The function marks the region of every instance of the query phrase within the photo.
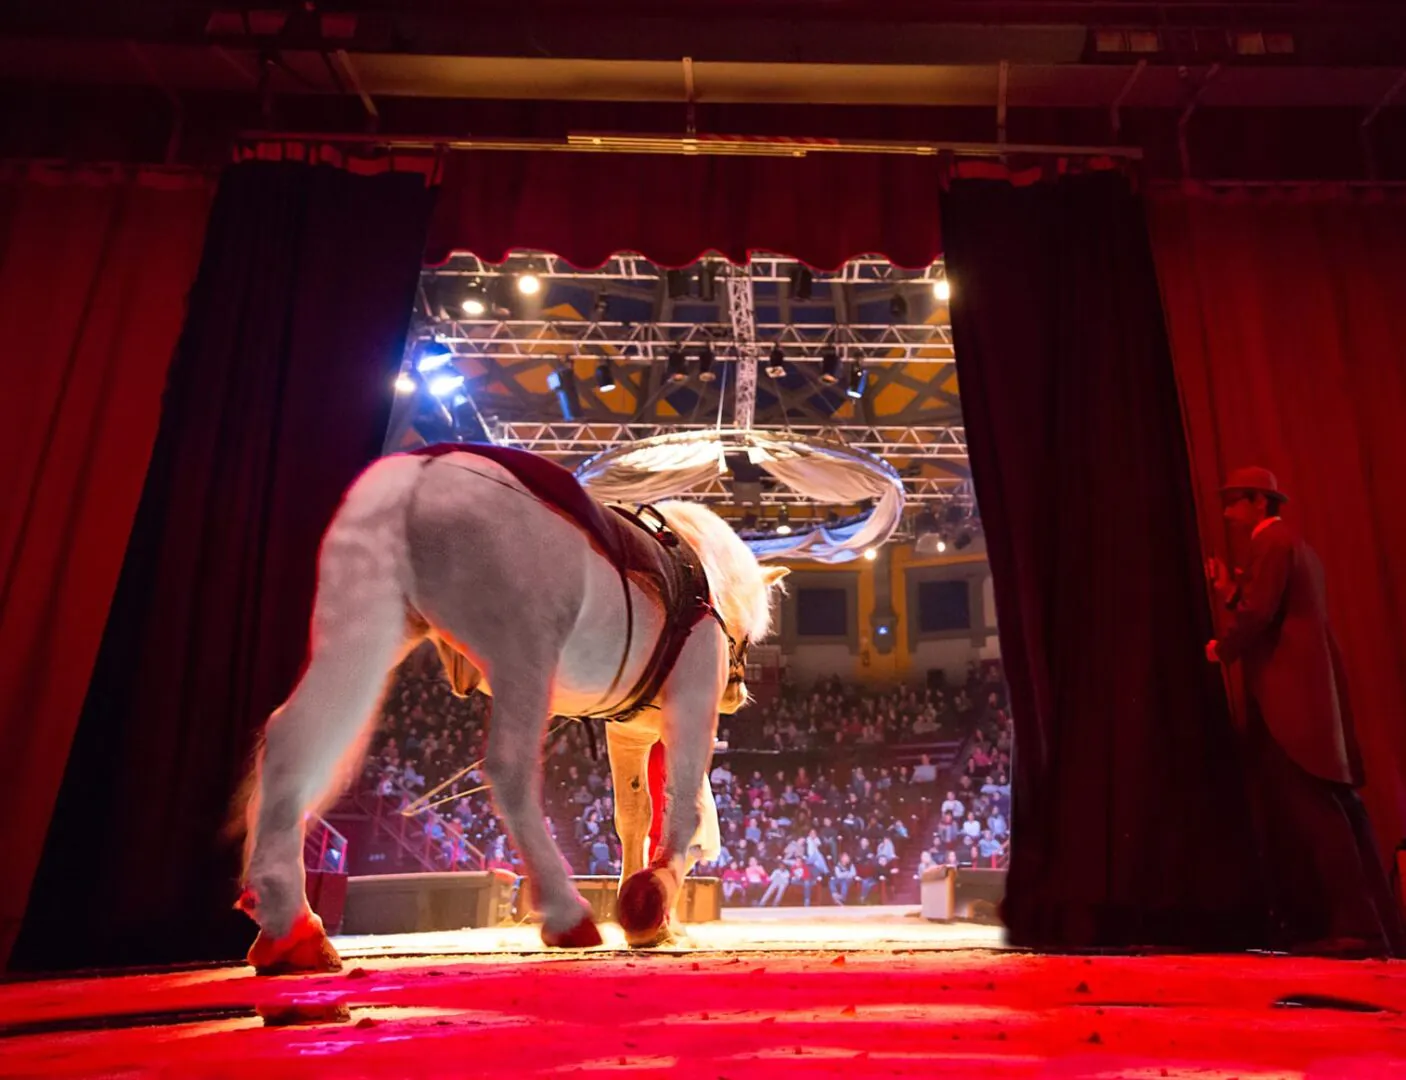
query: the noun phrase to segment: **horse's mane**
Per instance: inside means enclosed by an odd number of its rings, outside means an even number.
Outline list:
[[[727,523],[703,505],[672,500],[657,504],[656,508],[675,532],[693,548],[702,562],[715,603],[732,636],[755,642],[766,637],[771,625],[770,593],[761,568],[752,552]]]

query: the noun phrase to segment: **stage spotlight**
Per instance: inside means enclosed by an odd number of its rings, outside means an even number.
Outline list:
[[[946,544],[945,540],[939,539],[936,545],[937,552],[940,554],[946,552]]]
[[[517,290],[525,296],[534,296],[540,293],[542,288],[541,278],[536,273],[525,273],[517,278]]]
[[[699,349],[697,356],[699,381],[710,382],[717,378],[717,373],[712,370],[715,362],[715,354],[712,348],[708,346],[704,346]]]
[[[847,391],[847,396],[858,401],[864,397],[867,389],[868,372],[866,367],[859,363],[855,363],[851,366]]]
[[[841,362],[837,349],[830,347],[821,351],[821,368],[820,381],[828,385],[832,385],[838,382]]]
[[[441,374],[430,379],[427,385],[429,392],[434,396],[440,398],[447,398],[465,385],[466,381],[464,376],[460,374]]]
[[[617,384],[612,365],[608,359],[602,359],[597,366],[596,373],[596,380],[598,389],[603,392],[609,392],[616,389]]]
[[[603,291],[596,295],[592,310],[592,320],[598,322],[605,318],[608,312],[609,299]]]
[[[680,299],[687,298],[691,291],[691,273],[686,270],[667,270],[666,275],[666,281],[667,293],[670,299]]]
[[[779,535],[789,535],[792,531],[788,509],[783,504],[778,513],[777,524],[774,531]]]
[[[787,372],[784,350],[779,344],[772,347],[765,371],[767,375],[773,378],[782,378]]]
[[[908,319],[909,309],[907,300],[901,293],[895,293],[890,302],[890,313],[894,323],[906,323]]]
[[[746,510],[743,515],[741,524],[744,530],[756,530],[758,523],[758,516],[755,510]]]
[[[864,549],[863,556],[866,561],[875,561],[877,557],[877,549],[873,547]]]
[[[813,279],[813,274],[807,267],[798,264],[791,269],[789,276],[789,293],[791,299],[803,301],[810,299],[812,295]]]
[[[407,395],[415,392],[417,385],[415,379],[407,373],[402,373],[395,380],[394,387],[397,394],[402,395]]]
[[[932,287],[933,296],[936,301],[945,303],[950,301],[952,292],[950,280],[945,277],[934,280]]]
[[[574,370],[569,367],[563,367],[548,373],[546,382],[549,388],[555,393],[563,418],[568,421],[575,420],[579,409],[577,398],[577,390]]]
[[[699,272],[700,286],[700,297],[704,302],[713,303],[716,298],[716,282],[722,267],[718,262],[709,261],[702,264]]]
[[[420,345],[415,363],[416,369],[423,374],[438,370],[452,364],[454,353],[446,343],[431,340],[424,342]]]
[[[686,356],[682,349],[676,346],[669,349],[666,355],[666,372],[668,380],[676,383],[686,381],[688,376]]]
[[[488,309],[487,297],[479,287],[475,286],[466,295],[461,306],[464,313],[470,317],[476,318],[484,315]]]

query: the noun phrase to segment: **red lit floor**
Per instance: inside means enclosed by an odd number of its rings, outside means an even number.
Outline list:
[[[638,956],[610,950],[593,954],[352,959],[342,975],[262,980],[239,968],[0,985],[0,1075],[44,1077],[301,1077],[558,1076],[769,1078],[785,1075],[972,1077],[1406,1078],[1406,964],[1300,960],[1271,957],[1050,957],[992,950],[904,951],[728,952]],[[266,1027],[258,1007],[297,1003],[347,1006],[350,1021],[287,1027]],[[1295,994],[1347,999],[1378,1011],[1351,1011],[1331,1001],[1308,1002],[1316,1007],[1274,1005]]]

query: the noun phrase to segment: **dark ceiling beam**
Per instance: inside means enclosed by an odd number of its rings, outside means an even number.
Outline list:
[[[31,36],[83,41],[117,40],[153,43],[263,44],[282,49],[337,49],[459,56],[680,61],[687,56],[698,62],[913,64],[1061,63],[1077,61],[1091,52],[1091,32],[1100,28],[1158,28],[1195,47],[1196,31],[1287,30],[1303,37],[1298,52],[1323,64],[1390,63],[1406,39],[1406,23],[1397,0],[1230,3],[1178,2],[1064,3],[1056,0],[878,3],[873,0],[779,3],[715,0],[708,4],[661,14],[659,4],[515,3],[342,2],[336,12],[292,10],[276,35],[209,33],[210,13],[258,4],[174,4],[164,0],[129,0],[56,4],[12,1],[0,6],[0,36]],[[1168,54],[1151,62],[1184,62],[1186,57]],[[355,15],[354,20],[324,21],[324,15]],[[287,7],[270,1],[269,10]]]

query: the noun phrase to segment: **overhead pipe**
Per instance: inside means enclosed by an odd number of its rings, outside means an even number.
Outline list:
[[[715,135],[689,136],[578,133],[556,138],[475,137],[447,137],[431,135],[394,135],[307,131],[253,130],[239,133],[234,140],[237,144],[268,143],[304,143],[352,146],[372,146],[390,150],[614,153],[781,157],[803,158],[813,154],[840,153],[911,156],[935,156],[946,154],[969,157],[1000,157],[1013,155],[1080,157],[1105,157],[1133,161],[1144,158],[1141,147],[963,142],[916,142]]]

